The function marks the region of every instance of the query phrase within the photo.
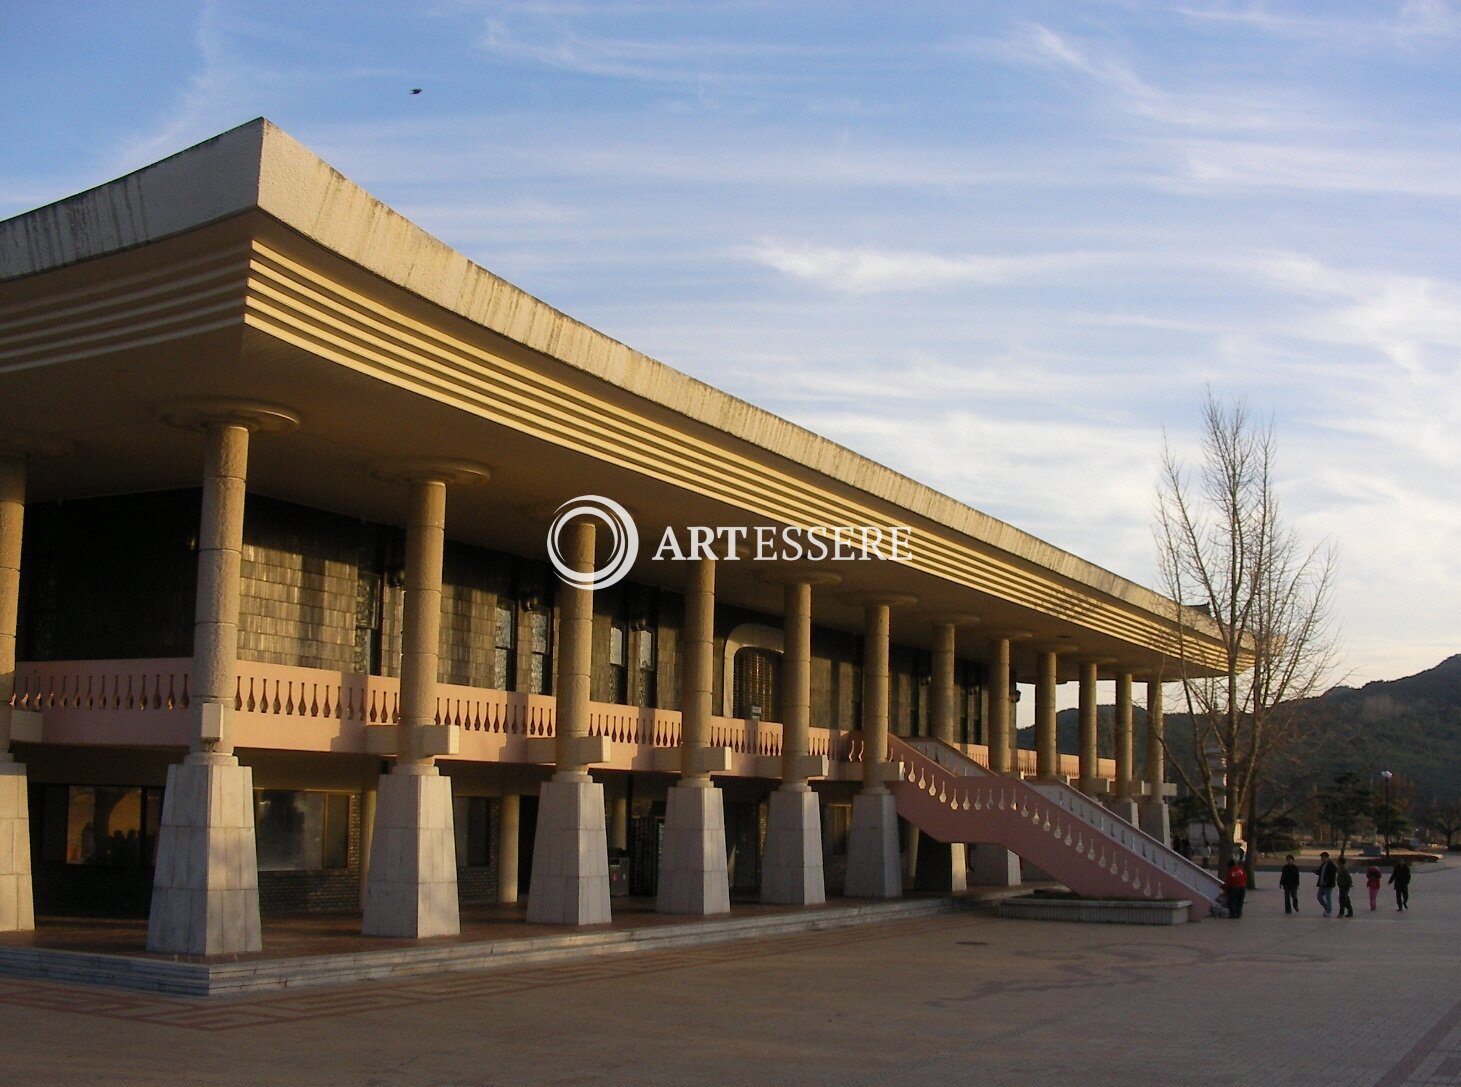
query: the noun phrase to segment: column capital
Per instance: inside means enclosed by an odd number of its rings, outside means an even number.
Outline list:
[[[367,465],[368,471],[377,479],[388,482],[438,482],[449,485],[460,485],[486,483],[491,477],[491,469],[487,466],[476,462],[444,458],[390,458],[374,461]]]
[[[1027,647],[1029,651],[1036,653],[1051,653],[1068,661],[1080,659],[1079,648],[1074,639],[1067,636],[1033,638]]]
[[[982,616],[969,612],[954,611],[956,612],[936,612],[929,617],[931,624],[935,626],[949,625],[957,629],[972,627],[983,623]]]
[[[843,579],[841,574],[823,569],[814,564],[781,563],[773,565],[761,578],[766,583],[780,585],[806,584],[814,588],[825,588],[840,585]]]
[[[1026,629],[1002,629],[996,628],[988,631],[991,641],[1002,640],[1012,643],[1030,641],[1034,636],[1033,632]]]
[[[239,426],[256,433],[284,433],[297,429],[301,424],[301,418],[296,412],[276,404],[248,399],[216,397],[196,397],[169,401],[159,406],[158,414],[167,425],[187,430],[202,431],[221,426]]]
[[[876,591],[854,591],[841,594],[839,598],[845,603],[863,606],[885,606],[891,608],[911,606],[918,602],[916,595]]]

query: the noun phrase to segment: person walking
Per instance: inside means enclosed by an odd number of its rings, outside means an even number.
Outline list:
[[[1247,875],[1242,863],[1235,857],[1231,864],[1224,882],[1224,888],[1230,918],[1235,920],[1241,918],[1247,886]]]
[[[1323,910],[1323,917],[1331,917],[1333,908],[1332,901],[1333,891],[1337,881],[1337,867],[1330,859],[1330,854],[1326,851],[1320,853],[1320,866],[1315,870],[1318,878],[1317,899]]]
[[[1338,861],[1336,880],[1337,887],[1339,894],[1339,906],[1338,917],[1354,917],[1351,895],[1354,881],[1345,857],[1341,856]]]
[[[1294,855],[1289,854],[1281,871],[1279,884],[1284,894],[1284,908],[1286,914],[1298,913],[1298,896],[1301,880],[1300,871],[1295,861]]]
[[[1369,907],[1372,912],[1377,909],[1377,901],[1382,882],[1382,873],[1378,865],[1372,864],[1367,867],[1366,882],[1369,898]]]
[[[1397,905],[1397,910],[1408,910],[1409,896],[1409,888],[1411,880],[1411,870],[1409,862],[1403,859],[1397,859],[1394,865],[1388,882],[1394,886]]]

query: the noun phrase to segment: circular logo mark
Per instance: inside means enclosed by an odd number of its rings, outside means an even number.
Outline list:
[[[592,590],[610,587],[625,577],[638,557],[639,543],[638,529],[627,509],[612,499],[595,495],[583,495],[565,502],[556,511],[547,533],[547,547],[549,560],[563,581],[571,585]],[[587,517],[602,523],[608,530],[610,538],[610,555],[603,566],[587,571],[579,571],[564,557],[561,545],[561,536],[568,523],[577,517]]]

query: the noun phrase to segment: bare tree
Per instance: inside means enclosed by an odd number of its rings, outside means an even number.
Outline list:
[[[1461,796],[1453,795],[1448,797],[1438,797],[1431,800],[1424,809],[1422,815],[1422,822],[1426,827],[1443,836],[1448,850],[1454,848],[1455,837],[1461,833]]]
[[[1180,781],[1202,801],[1220,839],[1220,865],[1230,865],[1242,817],[1253,812],[1257,789],[1277,761],[1303,739],[1311,721],[1302,702],[1320,691],[1335,666],[1337,642],[1331,611],[1336,556],[1329,542],[1305,547],[1282,515],[1275,489],[1275,439],[1271,423],[1256,423],[1243,400],[1223,405],[1209,391],[1204,400],[1200,464],[1191,473],[1165,441],[1155,519],[1164,590],[1179,605],[1175,608],[1178,674],[1192,735],[1190,760],[1171,759]],[[1214,636],[1221,648],[1214,656]]]

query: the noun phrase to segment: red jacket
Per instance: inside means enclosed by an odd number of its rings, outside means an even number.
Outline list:
[[[1224,887],[1229,890],[1239,889],[1247,889],[1247,877],[1246,872],[1242,865],[1235,864],[1229,869]]]

